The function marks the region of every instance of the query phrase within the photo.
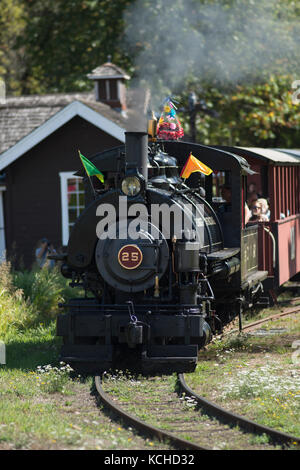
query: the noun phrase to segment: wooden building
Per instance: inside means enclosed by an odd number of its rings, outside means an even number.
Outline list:
[[[46,236],[58,249],[67,244],[70,230],[74,222],[84,207],[82,181],[73,173],[81,167],[78,150],[87,157],[124,142],[124,132],[128,123],[127,113],[131,110],[126,108],[124,83],[129,77],[109,62],[92,72],[90,78],[95,80],[95,93],[55,94],[40,96],[12,97],[0,102],[0,251],[2,259],[6,257],[13,260],[14,264],[30,267],[34,261],[34,255],[37,241]]]

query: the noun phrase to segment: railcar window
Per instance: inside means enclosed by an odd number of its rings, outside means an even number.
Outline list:
[[[211,191],[212,199],[212,204],[215,210],[219,211],[218,210],[226,207],[226,212],[231,211],[231,176],[230,171],[215,171],[212,175],[211,183],[212,185]]]
[[[218,202],[224,202],[221,193],[221,188],[225,183],[225,181],[226,177],[225,172],[219,171],[221,172],[214,172],[212,175],[212,201],[217,203]]]

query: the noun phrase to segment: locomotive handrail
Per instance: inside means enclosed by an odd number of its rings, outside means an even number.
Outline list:
[[[213,244],[210,231],[208,227],[208,225],[205,219],[205,218],[201,212],[199,212],[200,216],[202,219],[204,223],[207,233],[209,241],[210,248],[210,252],[212,252],[212,246]],[[195,203],[189,198],[188,198],[185,194],[181,196],[188,201],[191,204],[195,207]]]
[[[196,192],[193,192],[192,188],[188,188],[191,193],[196,195],[196,197],[202,201],[204,205],[206,205],[213,214],[215,217],[215,222],[216,220],[222,239],[222,243],[224,247],[224,239],[222,227],[219,219],[216,214],[215,210],[213,208],[206,199]]]
[[[276,241],[274,236],[271,231],[271,230],[264,226],[263,225],[264,230],[268,233],[271,238],[272,242],[273,250],[273,268],[275,268],[276,264]]]

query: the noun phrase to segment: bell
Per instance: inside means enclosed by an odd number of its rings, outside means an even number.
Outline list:
[[[156,138],[157,124],[157,120],[155,116],[153,110],[152,112],[152,116],[150,120],[148,120],[148,134],[154,141]]]

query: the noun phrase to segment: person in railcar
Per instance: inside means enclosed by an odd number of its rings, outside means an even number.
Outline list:
[[[269,220],[267,216],[263,211],[264,210],[265,210],[265,207],[261,201],[257,200],[256,202],[252,204],[251,209],[252,215],[249,220],[249,222],[264,222]]]
[[[257,201],[257,203],[261,206],[261,210],[263,221],[269,221],[270,219],[270,211],[267,199],[263,198],[259,198]]]

